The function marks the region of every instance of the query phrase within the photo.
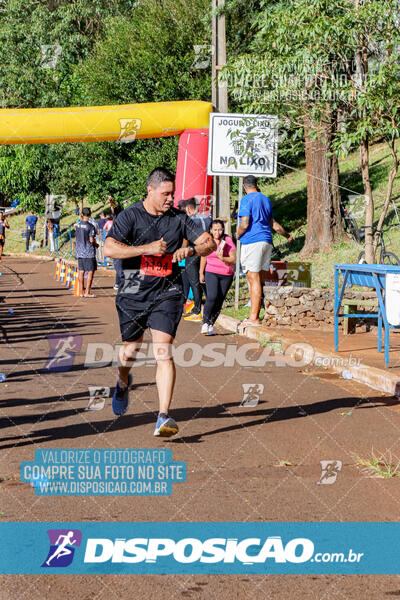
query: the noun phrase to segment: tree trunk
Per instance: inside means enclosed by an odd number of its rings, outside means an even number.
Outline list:
[[[300,254],[302,258],[317,252],[324,252],[330,250],[333,244],[343,239],[344,233],[340,210],[339,171],[337,158],[335,154],[330,155],[332,138],[336,120],[333,115],[325,122],[312,122],[307,115],[305,121],[305,143],[307,186],[307,230],[305,244]],[[317,132],[317,138],[312,137],[313,132]]]
[[[389,174],[387,190],[386,194],[385,203],[377,225],[377,231],[381,231],[392,197],[393,186],[394,180],[397,174],[399,166],[399,162],[395,146],[395,139],[393,138],[389,144],[393,160],[393,166]],[[378,238],[378,235],[377,235],[374,242],[374,253],[376,250]]]
[[[367,264],[373,264],[375,259],[374,257],[373,236],[374,205],[369,170],[369,140],[367,136],[361,143],[360,150],[360,160],[361,170],[366,202],[365,228],[365,256]]]

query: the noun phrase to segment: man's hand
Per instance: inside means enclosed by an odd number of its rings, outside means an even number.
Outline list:
[[[175,251],[172,258],[172,262],[178,262],[184,259],[194,255],[193,250],[191,247],[187,247],[183,248],[183,247]]]
[[[200,273],[199,276],[199,280],[201,284],[205,284],[205,277],[204,273]]]
[[[162,238],[151,243],[143,246],[144,251],[143,254],[150,255],[164,255],[166,252],[167,245],[163,238],[162,236]]]

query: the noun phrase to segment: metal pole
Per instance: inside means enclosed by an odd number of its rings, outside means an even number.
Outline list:
[[[240,262],[240,249],[241,245],[239,240],[237,240],[236,255],[236,264],[235,287],[235,310],[238,310],[239,306],[239,284]],[[239,217],[240,205],[242,197],[243,183],[243,177],[239,177],[238,205],[237,222],[237,227],[236,231],[238,230],[239,224]]]
[[[228,113],[228,95],[227,82],[221,82],[218,76],[219,70],[223,68],[226,64],[226,28],[225,15],[219,14],[217,21],[217,44],[216,51],[217,55],[216,70],[216,78],[218,105],[218,112]],[[231,233],[230,206],[230,181],[228,176],[220,176],[218,184],[220,217],[226,219],[225,229],[230,236]],[[218,9],[223,9],[225,5],[225,0],[217,0]]]

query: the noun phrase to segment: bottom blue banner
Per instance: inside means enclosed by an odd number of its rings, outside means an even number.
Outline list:
[[[399,523],[182,523],[98,523],[40,523],[14,522],[0,524],[1,543],[0,548],[0,574],[7,574],[261,574],[399,574],[398,548],[400,529]]]

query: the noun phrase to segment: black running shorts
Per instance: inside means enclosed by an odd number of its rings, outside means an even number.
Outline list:
[[[97,270],[97,263],[96,258],[78,258],[78,270],[88,272]]]
[[[147,328],[164,332],[174,337],[182,315],[183,297],[163,300],[154,306],[142,309],[138,309],[132,301],[132,298],[122,295],[117,295],[116,300],[116,306],[119,319],[122,341],[136,341],[142,336]]]

